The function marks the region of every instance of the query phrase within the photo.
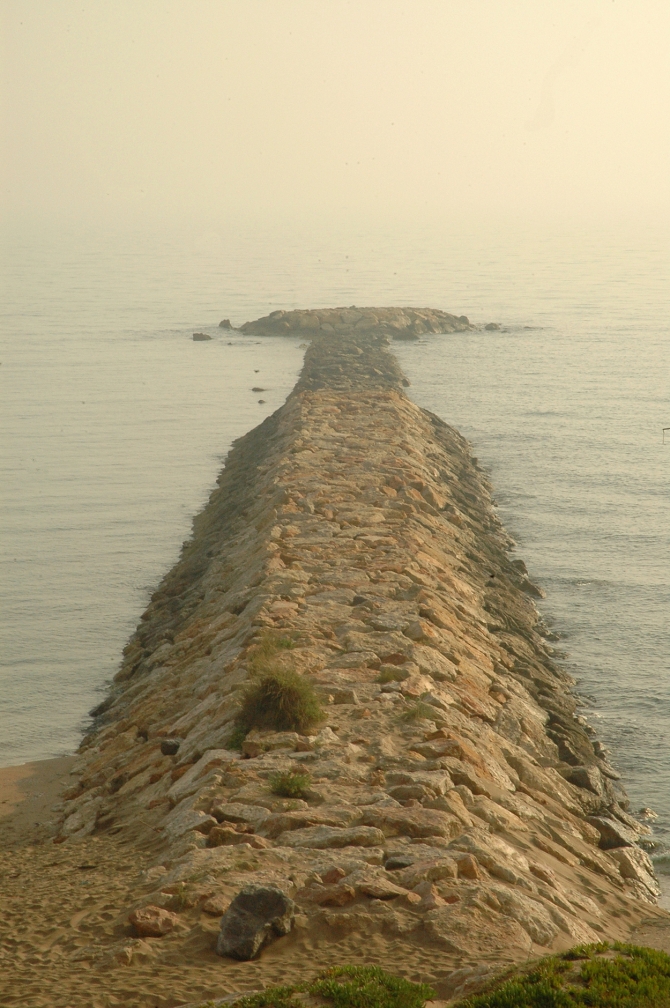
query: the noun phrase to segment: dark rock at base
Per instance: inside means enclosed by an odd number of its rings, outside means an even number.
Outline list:
[[[262,392],[266,390],[266,389],[262,387],[255,386],[250,390],[253,392]]]
[[[485,325],[484,328],[487,331],[498,331],[501,329],[501,325],[498,323],[494,323],[492,322]]]
[[[181,745],[180,740],[172,738],[166,738],[161,741],[161,753],[166,756],[175,755],[178,751]]]
[[[114,701],[114,696],[109,696],[96,706],[89,711],[89,716],[93,718],[97,718],[107,711],[112,705]]]
[[[231,323],[229,319],[224,319],[219,323],[219,327],[224,329],[231,330],[233,328]]]
[[[419,340],[419,336],[417,333],[409,331],[401,331],[393,334],[393,340],[400,341],[415,341]]]
[[[468,317],[464,315],[462,315],[458,317],[458,321],[466,325],[470,325],[470,322]]]
[[[402,869],[409,867],[415,863],[416,857],[409,855],[400,854],[402,855],[393,855],[387,859],[384,865],[385,871],[393,871]]]
[[[290,932],[295,914],[295,903],[276,887],[250,884],[239,891],[221,920],[221,929],[215,953],[224,957],[228,956],[243,961],[251,960],[267,943]]]
[[[612,819],[604,817],[588,817],[587,821],[599,831],[601,837],[599,845],[601,849],[606,850],[624,847],[630,847],[635,846],[639,836],[630,828]]]
[[[602,795],[603,791],[602,779],[597,768],[593,766],[588,767],[578,766],[573,769],[567,778],[571,783],[580,788],[588,790],[597,795]]]
[[[212,339],[211,336],[204,333],[193,333],[192,337],[193,341],[208,341]]]

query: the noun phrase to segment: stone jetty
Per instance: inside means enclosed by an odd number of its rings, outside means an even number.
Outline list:
[[[300,379],[284,406],[234,445],[207,506],[197,517],[180,559],[159,586],[124,652],[122,667],[81,748],[59,816],[57,841],[69,844],[105,834],[150,852],[151,863],[127,913],[150,923],[157,941],[189,944],[207,913],[215,926],[241,892],[280,891],[293,909],[288,923],[249,940],[289,978],[337,960],[375,962],[408,976],[429,975],[443,998],[465,989],[492,969],[582,942],[627,938],[643,918],[668,916],[655,905],[658,891],[648,856],[637,842],[648,829],[631,816],[619,776],[578,711],[569,676],[557,665],[533,599],[540,595],[492,508],[489,486],[463,436],[409,400],[388,340],[431,333],[453,333],[470,329],[468,319],[430,310],[352,309],[276,313],[241,328],[251,334],[303,331],[311,340]],[[269,669],[299,677],[322,704],[322,716],[296,731],[243,726],[239,717],[250,683]],[[253,968],[216,956],[217,934],[212,934],[207,953],[220,967],[220,992],[253,987]]]

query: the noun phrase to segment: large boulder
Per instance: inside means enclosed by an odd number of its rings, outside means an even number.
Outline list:
[[[638,836],[632,829],[613,819],[606,817],[594,816],[588,818],[588,822],[597,829],[600,834],[600,840],[599,845],[602,850],[609,850],[624,847],[635,847]]]
[[[219,956],[230,957],[243,961],[248,961],[258,954],[262,947],[278,937],[290,933],[295,914],[295,903],[277,887],[251,884],[241,889],[222,917],[216,952]]]
[[[385,836],[405,836],[420,838],[434,836],[454,838],[463,832],[463,827],[459,820],[441,811],[425,809],[420,807],[381,808],[377,805],[365,810],[362,817],[363,824],[381,830]]]

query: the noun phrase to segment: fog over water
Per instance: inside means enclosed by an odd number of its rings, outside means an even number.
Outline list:
[[[465,433],[493,482],[500,513],[532,575],[547,590],[541,611],[557,632],[588,717],[611,750],[635,807],[655,807],[660,869],[670,871],[669,496],[670,436],[661,444],[661,428],[670,426],[667,274],[668,156],[666,43],[670,8],[657,0],[549,4],[379,0],[198,1],[84,6],[67,1],[7,0],[2,9],[2,108],[7,154],[2,165],[3,271],[0,479],[0,601],[3,610],[0,676],[0,766],[73,751],[89,708],[99,700],[151,591],[175,559],[233,441],[281,405],[300,371],[303,349],[297,340],[251,340],[216,328],[223,316],[238,324],[278,308],[391,304],[438,307],[504,328],[393,345],[411,382],[410,396]],[[210,343],[192,343],[197,329],[214,335]]]

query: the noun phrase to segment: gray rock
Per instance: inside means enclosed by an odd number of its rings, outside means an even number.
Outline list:
[[[601,849],[607,850],[624,847],[631,847],[635,845],[638,839],[638,835],[630,828],[615,820],[604,817],[593,816],[588,818],[588,822],[598,830],[601,837],[599,845]]]
[[[181,743],[178,739],[166,738],[161,741],[161,753],[164,755],[174,755],[178,752]]]
[[[204,333],[198,333],[193,333],[192,337],[193,341],[208,341],[212,339],[211,336]]]
[[[229,319],[223,319],[219,324],[220,328],[228,330],[232,330],[233,328],[231,323]]]
[[[497,331],[501,329],[501,325],[498,323],[494,323],[492,322],[485,325],[484,328],[487,331]]]
[[[403,869],[409,867],[414,864],[418,856],[407,855],[403,854],[396,854],[388,858],[384,865],[385,871],[393,871]]]
[[[288,934],[291,930],[295,914],[295,904],[285,893],[275,886],[263,886],[251,884],[240,890],[221,919],[221,927],[216,949],[218,956],[230,957],[243,961],[248,961],[258,954],[263,947],[277,937]]]
[[[588,790],[599,796],[603,793],[602,779],[599,770],[593,766],[588,767],[580,766],[574,768],[570,773],[567,779],[577,787]]]
[[[258,806],[252,806],[233,802],[219,805],[212,809],[212,815],[216,818],[219,823],[238,823],[251,824],[256,830],[270,816],[270,812],[266,808]]]

